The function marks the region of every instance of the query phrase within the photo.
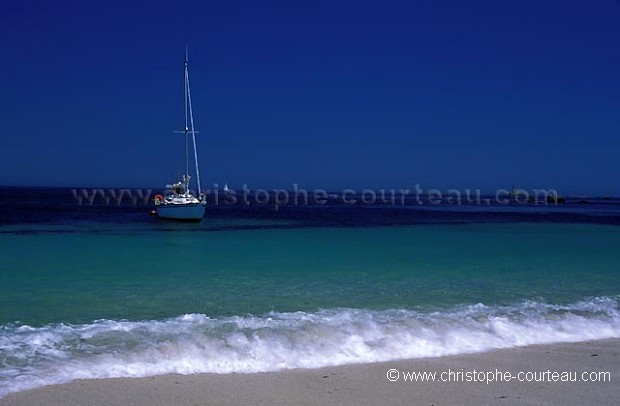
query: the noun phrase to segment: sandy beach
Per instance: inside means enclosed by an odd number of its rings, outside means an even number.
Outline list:
[[[247,374],[227,374],[169,375],[145,378],[84,380],[12,394],[0,399],[0,406],[53,405],[63,406],[76,405],[270,405],[543,405],[617,405],[620,399],[620,340],[602,340],[591,342],[543,345],[448,357],[410,360],[371,364],[353,365],[307,370],[291,370],[269,373]],[[481,382],[472,380],[492,374],[497,379],[497,371],[512,374],[526,380],[547,371],[545,382],[521,382],[518,377],[506,382]],[[411,382],[411,375],[405,376],[407,372],[436,373],[436,382]],[[553,372],[558,372],[560,380],[562,372],[573,373],[579,382],[553,382]],[[441,378],[448,379],[450,371],[454,372],[452,380],[471,380],[468,382],[438,382]],[[607,380],[603,382],[583,382],[583,372],[591,379]],[[388,370],[393,370],[390,377],[395,381],[388,380]],[[463,373],[459,379],[457,372]]]

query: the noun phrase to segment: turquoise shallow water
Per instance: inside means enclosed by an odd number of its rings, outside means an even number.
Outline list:
[[[59,215],[58,209],[42,207],[34,220],[24,211],[27,221],[0,223],[0,395],[75,379],[144,376],[171,373],[241,373],[459,354],[534,344],[620,337],[620,228],[615,204],[592,210],[581,207],[558,213],[528,208],[526,214],[505,209],[499,213],[368,209],[314,208],[275,214],[262,210],[213,212],[201,225],[158,222],[141,211],[110,213],[98,208],[80,214],[86,218],[74,219],[73,208]]]
[[[36,325],[54,322],[83,323],[98,319],[156,319],[188,313],[203,313],[213,317],[264,313],[269,311],[290,312],[343,307],[377,309],[446,309],[458,304],[511,304],[525,299],[565,303],[589,297],[616,295],[620,293],[620,231],[614,226],[583,224],[517,224],[438,225],[360,228],[307,228],[205,231],[177,230],[173,232],[132,231],[125,234],[120,230],[31,233],[0,235],[0,245],[9,248],[0,260],[0,323],[19,322]]]

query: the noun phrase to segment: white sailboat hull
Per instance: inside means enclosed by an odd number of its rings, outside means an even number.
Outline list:
[[[201,203],[191,203],[189,204],[163,204],[156,206],[156,210],[158,217],[165,219],[169,219],[185,221],[200,221],[203,219],[205,211],[205,205]]]

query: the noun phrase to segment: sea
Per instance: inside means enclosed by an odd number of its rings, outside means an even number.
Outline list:
[[[3,188],[0,195],[0,395],[80,379],[204,373],[248,373],[443,356],[546,343],[573,342],[620,337],[620,198],[568,198],[564,204],[433,204],[421,202],[349,204],[330,198],[320,204],[285,204],[276,208],[269,204],[208,204],[204,221],[194,224],[165,221],[151,215],[152,205],[101,199],[78,202],[74,190],[59,188]]]

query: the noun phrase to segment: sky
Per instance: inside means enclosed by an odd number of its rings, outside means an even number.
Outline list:
[[[452,1],[251,1],[117,2],[8,0],[0,14],[0,154],[0,186],[161,187],[173,181],[183,168],[182,136],[171,132],[183,128],[182,56],[188,43],[190,77],[203,188],[217,183],[237,187],[291,188],[293,183],[308,188],[410,188],[417,183],[424,189],[470,188],[491,191],[500,188],[554,188],[566,194],[620,194],[620,0],[579,1]]]

